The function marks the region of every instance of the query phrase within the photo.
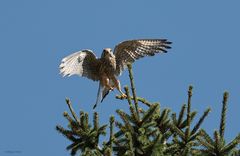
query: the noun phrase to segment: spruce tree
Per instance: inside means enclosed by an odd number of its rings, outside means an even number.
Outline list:
[[[220,124],[219,130],[215,130],[213,140],[206,131],[202,129],[198,138],[198,140],[204,148],[204,149],[201,150],[204,155],[213,156],[238,156],[240,155],[239,150],[236,149],[236,147],[240,142],[240,134],[237,135],[230,143],[226,144],[226,142],[224,136],[226,124],[226,120],[227,102],[229,94],[228,92],[225,92],[223,96],[222,108]]]
[[[161,109],[159,102],[150,102],[144,98],[137,96],[133,77],[132,66],[128,65],[130,84],[130,90],[128,86],[124,87],[126,98],[121,96],[116,96],[116,99],[122,100],[123,103],[127,102],[129,107],[129,111],[120,110],[116,110],[117,115],[119,115],[122,121],[115,121],[114,116],[111,116],[109,120],[109,124],[99,125],[99,114],[94,111],[93,118],[93,124],[89,123],[88,113],[80,111],[79,118],[72,107],[70,100],[65,99],[71,113],[71,117],[66,111],[63,115],[68,121],[68,127],[64,128],[58,124],[55,129],[72,142],[66,149],[69,150],[72,156],[78,154],[82,156],[110,156],[114,155],[119,156],[197,156],[236,156],[240,155],[240,151],[236,148],[240,141],[240,134],[234,139],[226,145],[224,137],[226,122],[226,115],[228,94],[226,91],[224,94],[220,125],[219,130],[214,132],[214,139],[211,138],[204,129],[200,129],[207,116],[210,112],[210,108],[207,108],[195,124],[193,122],[198,112],[191,110],[192,104],[191,100],[193,87],[189,85],[187,104],[183,105],[178,115],[167,108]],[[106,136],[106,130],[109,125],[110,130],[108,140],[101,142],[99,140],[100,136]],[[141,105],[148,106],[143,108]]]

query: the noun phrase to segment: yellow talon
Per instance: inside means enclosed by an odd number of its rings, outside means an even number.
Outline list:
[[[121,96],[122,98],[126,98],[128,96],[126,94],[122,94]]]

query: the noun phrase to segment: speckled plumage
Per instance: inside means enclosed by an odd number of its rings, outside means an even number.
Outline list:
[[[78,75],[81,76],[86,77],[95,81],[99,81],[99,87],[97,99],[96,104],[94,105],[94,109],[98,103],[103,100],[108,93],[115,88],[117,88],[123,96],[127,96],[121,91],[120,82],[117,78],[123,71],[126,67],[128,63],[132,63],[136,60],[145,56],[152,56],[156,54],[161,52],[166,53],[169,48],[171,43],[165,39],[140,39],[138,40],[130,40],[122,42],[115,46],[114,52],[109,48],[104,49],[102,53],[101,58],[97,58],[94,53],[90,50],[83,50],[72,54],[62,59],[62,61],[59,67],[60,69],[60,73],[64,76]]]

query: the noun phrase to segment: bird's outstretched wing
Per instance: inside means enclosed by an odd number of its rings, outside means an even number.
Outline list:
[[[83,50],[74,53],[62,59],[62,61],[59,67],[60,69],[60,73],[64,76],[78,75],[81,76],[86,77],[95,81],[96,81],[100,79],[99,74],[100,61],[99,60],[91,50]]]
[[[159,53],[161,52],[166,53],[167,51],[167,49],[172,48],[168,45],[172,43],[166,40],[168,39],[141,39],[137,40],[131,40],[122,42],[117,45],[114,50],[114,54],[116,58],[116,75],[120,75],[121,73],[126,67],[128,63],[132,63],[136,60],[145,56],[152,56],[156,54],[154,53]]]

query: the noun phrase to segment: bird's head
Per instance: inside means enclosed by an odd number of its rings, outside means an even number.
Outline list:
[[[102,53],[101,58],[111,57],[115,57],[111,49],[109,48],[105,48]]]

